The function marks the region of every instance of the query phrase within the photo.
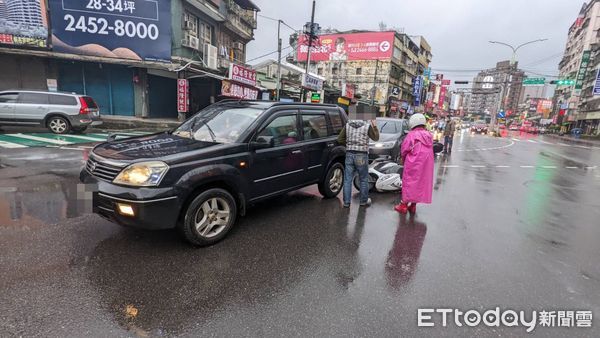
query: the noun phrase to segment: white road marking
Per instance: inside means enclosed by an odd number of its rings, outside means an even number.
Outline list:
[[[547,169],[555,169],[558,167],[554,166],[542,166],[542,168]]]
[[[19,133],[17,134],[13,134],[10,136],[17,137],[32,140],[61,145],[69,145],[73,143],[71,142],[57,140],[46,138],[35,136],[30,135],[26,135]]]
[[[18,144],[9,142],[1,141],[0,142],[0,147],[3,148],[9,148],[13,149],[20,148],[26,148],[28,147],[20,144]]]
[[[541,142],[545,144],[553,145],[555,144],[545,141],[541,140],[538,142]]]
[[[483,165],[471,165],[472,168],[484,168],[487,166]]]
[[[497,165],[496,168],[510,168],[510,166],[502,165]]]
[[[522,168],[534,168],[534,166],[519,166]]]
[[[99,142],[106,141],[106,138],[94,137],[79,135],[65,135],[68,136],[70,138],[74,138],[78,139],[87,140],[95,142]]]
[[[456,165],[443,165],[444,168],[457,168],[460,166]]]
[[[568,169],[578,169],[578,167],[572,166],[568,166],[564,168]]]
[[[519,141],[521,140],[514,138],[511,139],[514,141],[520,142]]]
[[[538,143],[535,141],[530,139],[530,140],[527,141],[533,143]]]
[[[586,149],[592,149],[592,148],[585,146],[578,145],[574,147],[576,147]]]
[[[585,167],[585,169],[593,170],[597,168],[597,166],[589,166]]]
[[[565,146],[570,146],[570,145],[563,143],[559,143],[561,142],[557,143],[558,145]]]

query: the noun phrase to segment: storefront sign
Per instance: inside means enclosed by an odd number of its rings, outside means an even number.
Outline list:
[[[304,73],[302,77],[302,86],[305,88],[315,91],[321,91],[323,88],[323,80],[305,73]]]
[[[422,76],[418,76],[414,78],[413,83],[413,89],[414,105],[419,107],[420,103],[421,96],[422,80]]]
[[[158,0],[152,1],[136,0],[49,0],[52,26],[52,39],[53,49],[58,52],[125,59],[159,61],[168,61],[171,57],[171,0]]]
[[[320,103],[321,101],[321,94],[319,93],[312,93],[311,96],[311,102],[314,103]]]
[[[20,46],[44,48],[48,46],[48,25],[46,4],[46,0],[29,0],[26,4],[22,4],[21,1],[12,1],[0,0],[0,45]],[[2,14],[7,15],[4,18]]]
[[[441,81],[441,84],[444,86],[449,86],[451,84],[451,80],[449,79],[445,79]]]
[[[348,106],[349,104],[350,106],[350,100],[340,97],[338,99],[338,103],[344,105]]]
[[[233,63],[231,62],[229,72],[229,79],[248,85],[255,87],[256,85],[256,71]]]
[[[223,80],[222,82],[221,95],[231,97],[242,99],[251,100],[256,100],[258,96],[258,90],[256,89],[240,85],[231,81]]]
[[[367,32],[365,33],[321,35],[318,40],[311,48],[311,61],[333,61],[391,59],[392,54],[395,32]],[[308,40],[304,35],[299,38],[297,55],[300,62],[307,61],[308,49]]]
[[[342,96],[347,98],[349,99],[353,99],[354,97],[355,90],[354,85],[345,83],[342,87]]]
[[[579,71],[576,78],[575,89],[577,91],[581,90],[583,86],[583,81],[584,81],[587,70],[589,64],[591,52],[590,50],[585,50],[582,55],[582,59],[580,65]]]
[[[188,112],[189,110],[189,84],[187,79],[178,79],[177,82],[177,108],[178,112]]]
[[[58,90],[57,79],[53,79],[49,78],[47,80],[47,85],[48,91],[56,92]]]
[[[438,107],[443,107],[446,97],[447,87],[445,86],[441,86],[439,97]]]
[[[597,96],[600,95],[600,68],[597,72],[593,89],[593,96]]]

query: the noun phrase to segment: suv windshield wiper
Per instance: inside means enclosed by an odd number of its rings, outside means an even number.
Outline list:
[[[193,134],[195,128],[199,121],[202,125],[206,126],[207,130],[208,130],[212,140],[212,142],[218,143],[216,140],[216,136],[213,130],[212,129],[205,120],[201,119],[196,119],[191,125],[189,129],[190,134],[191,138],[195,140],[195,138]]]

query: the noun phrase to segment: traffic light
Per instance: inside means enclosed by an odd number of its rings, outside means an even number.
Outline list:
[[[555,84],[559,86],[571,86],[575,84],[575,80],[569,79],[558,79],[560,80],[556,80],[550,81],[550,84]]]

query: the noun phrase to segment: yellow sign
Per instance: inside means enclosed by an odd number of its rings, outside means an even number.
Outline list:
[[[340,97],[338,99],[338,103],[341,104],[346,105],[350,105],[350,100]]]

